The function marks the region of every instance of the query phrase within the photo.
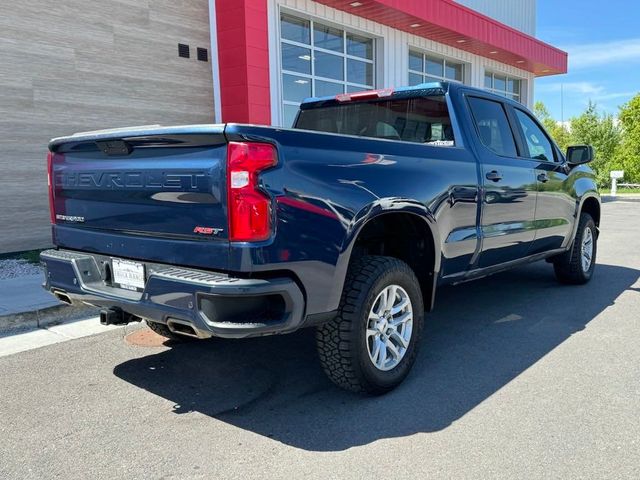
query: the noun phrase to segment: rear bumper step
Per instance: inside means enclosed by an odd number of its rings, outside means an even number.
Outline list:
[[[304,321],[304,298],[299,287],[291,278],[255,279],[242,279],[225,274],[145,262],[146,279],[143,291],[129,291],[110,284],[109,274],[112,257],[67,250],[48,250],[41,253],[41,260],[45,268],[46,278],[44,288],[60,298],[97,306],[103,309],[104,323],[126,323],[143,319],[166,324],[174,333],[203,338],[214,336],[233,338],[285,333],[298,329]]]

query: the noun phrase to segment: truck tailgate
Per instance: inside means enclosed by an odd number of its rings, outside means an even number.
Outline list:
[[[196,263],[203,266],[196,252],[206,249],[208,267],[225,269],[228,261],[227,219],[224,201],[226,144],[223,124],[197,127],[116,130],[83,134],[53,140],[50,145],[51,155],[50,173],[52,181],[56,244],[67,247],[148,260],[161,258],[185,265]]]

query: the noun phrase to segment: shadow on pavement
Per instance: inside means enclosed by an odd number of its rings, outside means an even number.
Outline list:
[[[134,385],[174,402],[176,414],[195,411],[298,448],[315,451],[335,451],[369,443],[380,439],[441,430],[460,418],[587,324],[639,279],[640,270],[600,264],[591,283],[585,286],[558,286],[549,265],[538,263],[471,283],[439,289],[436,312],[428,315],[420,356],[410,376],[398,389],[383,397],[369,398],[342,392],[326,379],[316,357],[312,330],[285,336],[242,340],[212,340],[173,345],[170,350],[125,362],[113,369],[116,376]]]

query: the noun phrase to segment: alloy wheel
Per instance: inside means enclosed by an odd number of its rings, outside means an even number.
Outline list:
[[[411,339],[413,323],[413,311],[411,301],[407,292],[400,285],[389,285],[380,292],[374,302],[368,317],[366,340],[369,357],[376,368],[382,371],[387,371],[396,367],[401,361],[408,349]]]

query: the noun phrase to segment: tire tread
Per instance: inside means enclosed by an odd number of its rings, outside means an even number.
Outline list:
[[[590,279],[592,275],[587,275],[582,271],[580,250],[582,241],[582,235],[589,222],[594,223],[592,218],[588,213],[582,212],[580,218],[576,235],[570,250],[560,256],[553,262],[555,275],[558,281],[565,284],[572,284],[577,285],[587,283]],[[597,235],[594,231],[594,246],[592,262],[595,263],[597,250],[596,245]],[[592,266],[591,271],[594,271]]]
[[[358,328],[360,320],[360,308],[365,302],[371,288],[376,280],[382,275],[392,269],[399,269],[403,270],[417,281],[413,272],[410,267],[398,259],[392,257],[378,256],[363,256],[352,263],[348,271],[337,315],[330,321],[317,328],[316,333],[316,343],[321,364],[328,377],[338,386],[349,391],[360,393],[383,393],[389,389],[381,389],[367,381],[358,367],[358,360],[355,353],[357,350],[353,344],[353,329]],[[419,333],[420,329],[416,329],[418,336],[411,341],[420,342]],[[411,353],[415,356],[417,348]]]

